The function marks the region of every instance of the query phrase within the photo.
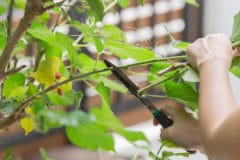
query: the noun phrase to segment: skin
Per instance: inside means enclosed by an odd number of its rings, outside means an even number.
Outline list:
[[[172,126],[161,131],[161,138],[170,140],[179,145],[187,149],[197,149],[204,153],[212,160],[235,160],[239,159],[240,155],[239,149],[240,147],[240,107],[237,106],[231,88],[229,78],[229,70],[233,57],[239,54],[240,49],[232,50],[231,44],[228,36],[224,34],[213,34],[197,40],[188,47],[187,51],[188,61],[192,67],[199,71],[200,79],[200,87],[199,110],[199,120],[194,119],[192,115],[186,112],[183,107],[163,107],[162,110],[173,119],[174,123]],[[154,125],[157,125],[156,121],[154,119]]]

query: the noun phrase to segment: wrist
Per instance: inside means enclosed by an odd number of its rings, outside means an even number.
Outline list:
[[[209,60],[201,63],[198,68],[199,68],[199,73],[201,74],[202,72],[209,71],[209,72],[216,71],[228,72],[231,64],[231,61],[221,60],[222,59],[219,59],[215,60]]]

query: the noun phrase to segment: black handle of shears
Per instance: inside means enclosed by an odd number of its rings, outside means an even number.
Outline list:
[[[171,119],[165,114],[160,110],[156,110],[156,111],[152,113],[154,117],[159,123],[164,128],[166,128],[172,125],[173,124],[173,120]]]

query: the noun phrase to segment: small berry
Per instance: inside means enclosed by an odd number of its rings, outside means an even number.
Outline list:
[[[56,80],[57,79],[61,79],[61,75],[62,76],[60,72],[56,72],[55,75]]]
[[[62,97],[63,93],[61,88],[57,88],[57,93],[60,97],[61,95]]]

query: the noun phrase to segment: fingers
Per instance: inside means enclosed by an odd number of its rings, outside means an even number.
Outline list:
[[[164,140],[172,140],[172,134],[171,136],[172,131],[170,131],[174,128],[171,127],[167,127],[169,128],[163,129],[161,131],[160,138]]]

